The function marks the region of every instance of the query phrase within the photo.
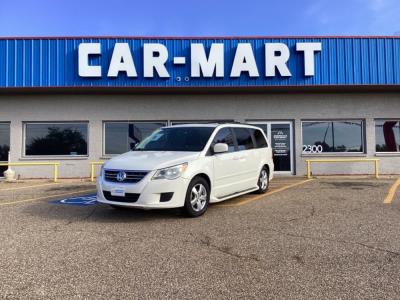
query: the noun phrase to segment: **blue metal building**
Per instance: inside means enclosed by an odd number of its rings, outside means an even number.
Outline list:
[[[88,176],[89,161],[105,159],[129,150],[133,141],[141,140],[159,126],[184,122],[213,122],[236,121],[258,124],[265,130],[274,149],[277,171],[289,174],[305,175],[305,160],[311,157],[352,158],[380,158],[381,173],[400,173],[400,37],[246,37],[176,38],[142,37],[0,38],[0,161],[5,161],[9,149],[12,161],[33,161],[40,160],[61,161],[60,173],[62,177]],[[369,165],[349,164],[347,168],[340,166],[320,166],[316,173],[372,173]],[[80,142],[60,141],[53,145],[50,141],[55,131],[61,135],[73,132]],[[20,170],[22,177],[48,176],[45,170],[36,174],[28,170]]]
[[[373,37],[369,38],[353,37],[342,37],[338,38],[181,38],[30,38],[0,39],[0,88],[53,87],[200,87],[247,87],[284,86],[369,85],[400,85],[400,39],[396,37]],[[170,78],[144,78],[142,72],[138,72],[137,78],[132,79],[122,74],[117,78],[109,79],[103,71],[102,77],[93,79],[78,77],[78,46],[82,43],[99,43],[101,47],[101,55],[94,56],[91,60],[91,64],[98,64],[107,69],[116,43],[127,43],[132,51],[135,65],[138,71],[143,69],[143,44],[159,43],[166,46],[169,55],[166,66],[170,74]],[[264,48],[265,43],[283,43],[289,48],[290,56],[287,64],[293,76],[287,78],[278,76],[271,78],[263,76],[252,78],[243,72],[239,78],[230,78],[229,74],[237,47],[241,43],[250,44],[254,52],[255,60],[260,71],[265,69]],[[223,78],[190,78],[190,46],[195,43],[201,43],[208,52],[212,44],[223,44],[225,73]],[[307,43],[321,43],[322,49],[315,56],[315,76],[303,76],[304,61],[301,54],[295,51],[298,42]],[[187,63],[183,65],[174,65],[173,57],[186,57]],[[189,80],[175,80],[189,76]]]

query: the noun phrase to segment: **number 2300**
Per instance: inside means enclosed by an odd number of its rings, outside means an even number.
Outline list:
[[[308,154],[322,153],[323,152],[323,148],[322,145],[303,145],[303,153]]]

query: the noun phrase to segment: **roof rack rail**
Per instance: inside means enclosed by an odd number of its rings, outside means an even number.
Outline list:
[[[247,125],[254,126],[254,124],[246,123],[247,122],[232,121],[220,121],[222,122],[218,122],[218,124],[236,124]]]

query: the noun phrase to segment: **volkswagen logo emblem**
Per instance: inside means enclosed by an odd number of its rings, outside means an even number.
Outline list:
[[[125,180],[127,175],[126,174],[124,171],[120,171],[120,173],[119,171],[116,177],[117,181],[121,182]]]

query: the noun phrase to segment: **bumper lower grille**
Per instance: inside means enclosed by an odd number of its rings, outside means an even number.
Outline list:
[[[105,170],[104,173],[104,177],[105,181],[111,182],[126,183],[137,183],[143,179],[149,172],[147,171],[135,171],[115,170]]]
[[[139,199],[140,195],[141,194],[135,193],[126,193],[124,197],[119,196],[115,196],[111,195],[111,192],[107,191],[103,191],[103,194],[106,200],[111,201],[120,202],[133,203],[137,201]]]

